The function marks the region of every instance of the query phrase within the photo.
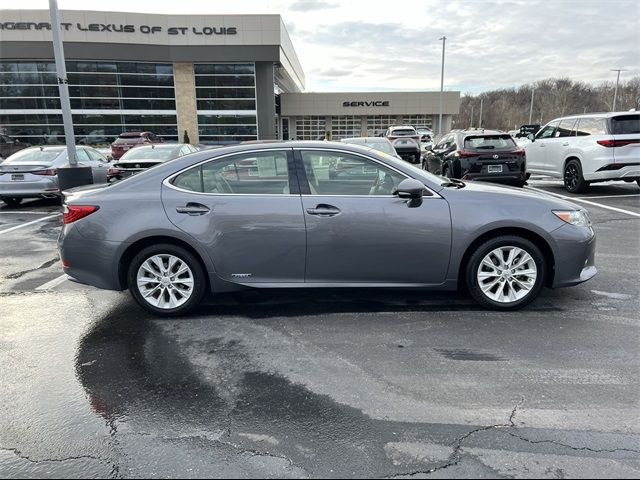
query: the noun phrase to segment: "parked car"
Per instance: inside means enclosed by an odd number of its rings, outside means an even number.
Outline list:
[[[392,126],[386,131],[385,136],[392,144],[399,156],[413,163],[419,163],[421,158],[420,143],[420,136],[412,126]]]
[[[338,142],[283,142],[241,145],[199,152],[162,164],[107,188],[72,192],[65,202],[64,225],[57,243],[65,272],[77,281],[105,289],[128,290],[142,307],[157,315],[181,315],[198,305],[206,292],[215,294],[247,288],[408,287],[453,291],[464,284],[481,306],[510,311],[532,302],[544,285],[554,288],[582,283],[595,275],[595,236],[586,210],[559,198],[481,183],[446,180],[376,150]],[[225,175],[245,160],[262,164],[255,175]],[[332,165],[341,163],[360,168],[357,175],[330,175]]]
[[[426,127],[418,127],[417,126],[416,131],[420,136],[420,141],[422,142],[426,142],[431,141],[433,136],[433,132],[430,128]]]
[[[490,130],[460,130],[449,133],[433,148],[425,152],[423,162],[423,168],[433,173],[446,177],[467,180],[478,180],[505,183],[517,186],[523,186],[526,181],[526,162],[524,150],[516,144],[513,138],[507,133]]]
[[[0,163],[0,199],[9,206],[14,207],[18,206],[24,198],[61,198],[61,194],[58,184],[57,169],[69,166],[66,146],[41,146],[39,147],[30,147],[19,151]],[[108,160],[93,148],[78,146],[76,151],[77,155],[78,165],[92,168],[94,183],[106,183],[107,179]]]
[[[580,193],[586,191],[591,183],[614,180],[635,181],[640,187],[640,113],[632,112],[609,113],[578,115],[556,119],[546,125],[524,146],[527,156],[527,172],[563,178],[566,190],[572,193]]]
[[[107,173],[109,180],[118,179],[122,179],[164,162],[198,151],[196,148],[189,144],[152,144],[138,146],[131,149],[124,153],[120,159],[109,168]]]
[[[134,147],[146,144],[162,143],[163,139],[151,132],[126,132],[119,135],[117,139],[111,144],[111,155],[114,160],[118,160],[125,152]]]
[[[21,150],[30,146],[29,144],[20,141],[12,138],[7,135],[0,134],[0,162],[15,153]]]
[[[402,159],[400,157],[391,143],[387,138],[381,137],[355,137],[351,138],[347,138],[340,140],[344,143],[347,143],[360,145],[364,145],[374,149],[396,157]]]

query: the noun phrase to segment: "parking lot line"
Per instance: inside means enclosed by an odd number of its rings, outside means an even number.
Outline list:
[[[53,212],[39,211],[19,211],[21,210],[13,211],[4,211],[0,210],[0,214],[25,214],[42,215],[49,214]]]
[[[614,198],[635,197],[640,197],[640,193],[636,194],[632,194],[618,195],[598,196],[584,197],[577,197],[580,199],[607,199]]]
[[[52,289],[61,284],[69,278],[67,274],[63,274],[58,277],[35,288],[36,291],[47,291]]]
[[[38,219],[25,223],[9,228],[4,230],[0,230],[0,235],[14,231],[31,225],[40,222],[46,221],[57,217],[61,215],[61,213],[56,213],[58,214],[51,215]]]
[[[566,200],[584,203],[595,206],[600,208],[614,211],[636,217],[640,218],[640,213],[638,213],[602,204],[595,202],[589,201],[579,197],[569,197],[567,196],[549,192],[544,190],[532,187],[528,187],[526,188],[532,190],[553,196],[559,198]]]

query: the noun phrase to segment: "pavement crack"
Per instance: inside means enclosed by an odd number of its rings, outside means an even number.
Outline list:
[[[577,451],[586,451],[596,453],[611,453],[624,452],[635,453],[640,454],[640,450],[630,449],[626,448],[606,449],[597,449],[585,446],[579,447],[574,446],[564,443],[553,440],[532,440],[513,432],[504,432],[511,436],[532,444],[551,444]]]
[[[43,263],[38,267],[12,273],[5,276],[6,279],[16,279],[20,278],[29,273],[42,269],[47,268],[53,265],[59,261],[58,257],[49,260]]]
[[[63,458],[59,459],[45,459],[35,460],[24,454],[17,448],[12,448],[0,447],[0,450],[4,451],[11,452],[17,457],[24,460],[34,464],[45,463],[59,463],[69,461],[79,460],[86,459],[94,460],[100,462],[106,462],[106,460],[101,458],[89,455],[73,456]]]

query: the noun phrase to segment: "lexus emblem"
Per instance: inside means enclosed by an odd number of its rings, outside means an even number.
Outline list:
[[[493,156],[494,159],[498,159],[499,157],[499,155],[495,154]]]

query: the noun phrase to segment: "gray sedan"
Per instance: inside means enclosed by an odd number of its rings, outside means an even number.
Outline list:
[[[233,146],[195,153],[158,166],[105,188],[70,193],[65,204],[64,226],[58,241],[65,272],[78,281],[106,289],[121,290],[128,288],[139,304],[157,315],[181,315],[200,303],[205,294],[248,288],[398,287],[452,290],[464,285],[483,307],[505,310],[521,308],[536,298],[542,288],[572,286],[594,277],[595,238],[587,212],[572,203],[518,189],[441,178],[372,148],[332,142],[290,142]]]
[[[66,146],[43,146],[23,149],[9,157],[0,164],[0,197],[8,206],[15,207],[19,205],[24,198],[60,198],[61,194],[58,184],[57,169],[69,166]],[[88,147],[78,147],[76,151],[79,166],[92,167],[94,183],[106,183],[109,164],[108,160],[95,149]]]

